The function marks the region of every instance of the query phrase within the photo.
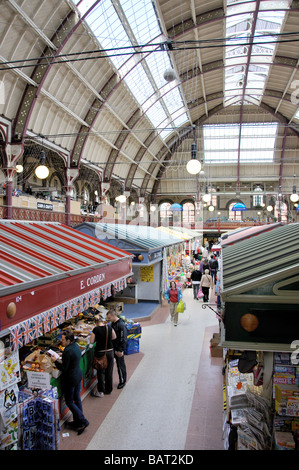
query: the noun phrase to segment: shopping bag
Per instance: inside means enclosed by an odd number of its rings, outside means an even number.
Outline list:
[[[197,298],[200,299],[198,298],[203,298],[204,296],[204,295],[201,289],[198,290]]]
[[[182,300],[180,300],[177,306],[177,312],[179,313],[183,313],[184,311],[184,304]]]

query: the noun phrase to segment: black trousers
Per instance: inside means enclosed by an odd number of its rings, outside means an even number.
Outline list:
[[[113,350],[106,352],[107,357],[108,365],[106,369],[97,371],[97,377],[98,381],[97,388],[99,392],[107,393],[110,394],[113,388],[113,374],[114,358],[114,354]]]
[[[202,291],[204,295],[203,302],[208,302],[209,298],[209,289],[211,288],[202,286]]]
[[[119,383],[125,383],[127,379],[127,374],[124,356],[119,357],[115,355],[116,362],[119,378]]]

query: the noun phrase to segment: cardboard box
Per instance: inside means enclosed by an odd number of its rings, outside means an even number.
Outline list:
[[[210,352],[212,357],[223,357],[223,349],[220,345],[219,347],[220,340],[220,336],[218,333],[214,333],[213,336],[210,341]]]
[[[115,301],[113,302],[108,302],[106,305],[107,308],[110,309],[115,310],[117,314],[119,314],[123,312],[124,308],[124,303],[122,302]]]

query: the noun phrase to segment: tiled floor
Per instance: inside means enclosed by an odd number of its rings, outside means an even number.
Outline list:
[[[214,332],[218,332],[218,322],[214,313],[209,309],[202,309],[202,301],[194,301],[191,289],[185,289],[184,296],[187,308],[180,318],[178,327],[174,327],[169,318],[169,308],[167,303],[157,308],[150,320],[140,321],[142,328],[139,353],[126,356],[128,379],[126,387],[117,391],[118,380],[116,367],[114,371],[114,389],[111,395],[98,398],[87,396],[83,402],[84,413],[90,423],[82,435],[78,436],[76,432],[63,425],[61,431],[60,450],[148,450],[170,449],[177,450],[223,450],[222,429],[222,359],[210,357],[209,341]]]

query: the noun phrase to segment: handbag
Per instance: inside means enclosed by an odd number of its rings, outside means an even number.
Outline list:
[[[197,298],[203,298],[204,296],[204,295],[201,289],[199,289],[197,294]]]
[[[255,386],[259,386],[263,385],[263,375],[264,371],[263,366],[262,364],[257,364],[254,369],[253,372],[253,382]]]
[[[107,368],[108,364],[107,356],[106,353],[103,356],[99,357],[100,358],[94,356],[93,361],[93,368],[97,370],[103,370]],[[106,325],[106,343],[105,350],[107,349],[108,335],[108,328]]]

